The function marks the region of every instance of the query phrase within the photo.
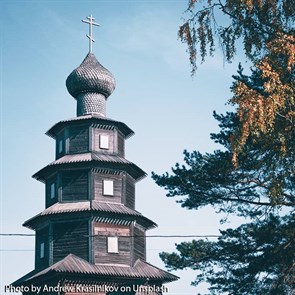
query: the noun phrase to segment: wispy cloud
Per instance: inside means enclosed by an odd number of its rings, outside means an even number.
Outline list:
[[[155,9],[147,11],[142,11],[122,25],[121,22],[112,25],[113,34],[120,35],[113,44],[118,50],[127,52],[131,54],[137,54],[143,57],[147,56],[155,58],[165,63],[173,69],[187,68],[188,59],[183,44],[178,40],[177,36],[178,22],[177,20],[178,16],[169,12],[169,10],[163,13],[163,11],[160,12]]]

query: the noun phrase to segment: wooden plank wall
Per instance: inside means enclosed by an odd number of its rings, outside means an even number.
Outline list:
[[[65,133],[65,129],[64,129],[60,132],[59,133],[56,138],[56,159],[57,159],[63,156],[64,154],[65,156],[65,145],[66,147],[65,142],[66,142]],[[59,143],[61,139],[62,141],[62,150],[60,153],[59,148]]]
[[[48,226],[36,232],[35,249],[35,269],[37,269],[44,268],[49,266],[49,228]],[[44,245],[44,258],[40,258],[40,245],[43,241]]]
[[[122,134],[118,132],[117,131],[118,136],[117,145],[118,143],[117,151],[118,149],[118,154],[122,157],[126,156],[125,155],[125,140]]]
[[[95,199],[101,201],[110,202],[121,203],[122,189],[122,175],[113,175],[97,173],[94,173],[94,191]],[[113,180],[114,182],[114,196],[104,196],[103,193],[103,182],[104,178],[106,180]]]
[[[117,264],[130,265],[131,261],[130,255],[131,253],[131,248],[130,229],[128,226],[124,226],[107,224],[103,224],[95,223],[94,226],[93,249],[94,249],[94,259],[95,263]],[[119,253],[107,253],[107,237],[111,237],[109,236],[114,236],[118,237],[118,247]]]
[[[69,131],[69,153],[79,153],[88,152],[89,150],[89,126],[87,125],[80,125],[78,126],[70,126]]]
[[[89,253],[88,249],[89,245],[89,232],[88,221],[73,221],[75,222],[57,223],[53,224],[53,264],[60,260],[67,256],[67,255],[71,253],[88,261],[89,257]]]
[[[86,171],[63,171],[62,174],[62,180],[61,199],[63,202],[76,201],[87,200],[89,199],[88,194],[88,172]]]
[[[59,187],[58,174],[56,174],[50,177],[50,178],[46,180],[46,184],[45,193],[46,197],[45,198],[46,200],[45,205],[47,209],[49,207],[58,201],[58,191]],[[55,197],[53,198],[51,198],[51,184],[54,183],[55,183]]]
[[[136,227],[134,227],[134,232],[133,230],[134,236],[134,253],[133,258],[134,256],[134,262],[139,258],[145,260],[146,258],[146,251],[145,236],[145,232],[142,230]]]
[[[130,175],[126,174],[125,181],[125,205],[130,208],[133,209],[135,209],[135,182],[133,178]]]
[[[102,129],[94,128],[94,150],[99,152],[110,153],[114,153],[114,131],[112,130],[106,130]],[[100,149],[100,135],[105,135],[109,136],[109,149]]]

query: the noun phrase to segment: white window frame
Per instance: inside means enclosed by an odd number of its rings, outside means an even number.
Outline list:
[[[109,136],[104,134],[100,134],[99,137],[99,148],[102,149],[107,149],[105,150],[109,149]]]
[[[107,237],[107,252],[110,253],[117,253],[119,252],[118,241],[118,237]]]
[[[106,196],[114,196],[114,180],[110,180],[104,179],[103,182],[103,195]]]
[[[50,189],[50,198],[53,199],[56,197],[56,185],[54,181],[52,184],[51,182]]]
[[[40,259],[44,258],[45,256],[45,244],[46,243],[42,242],[40,244]]]

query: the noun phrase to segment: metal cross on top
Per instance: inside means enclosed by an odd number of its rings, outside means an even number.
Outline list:
[[[94,38],[92,36],[92,27],[93,25],[98,26],[100,25],[92,21],[96,20],[91,16],[93,15],[91,15],[87,17],[86,16],[87,20],[82,20],[82,22],[90,24],[89,25],[89,35],[85,35],[88,37],[89,41],[89,53],[93,52],[92,51],[92,42],[95,42]]]

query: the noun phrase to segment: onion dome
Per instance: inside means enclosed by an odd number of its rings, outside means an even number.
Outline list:
[[[105,116],[105,101],[111,94],[115,88],[115,80],[112,74],[98,62],[94,54],[89,52],[79,67],[72,71],[72,72],[68,77],[66,81],[66,85],[69,92],[77,101],[77,115],[79,116],[89,114],[96,114],[100,115]]]

